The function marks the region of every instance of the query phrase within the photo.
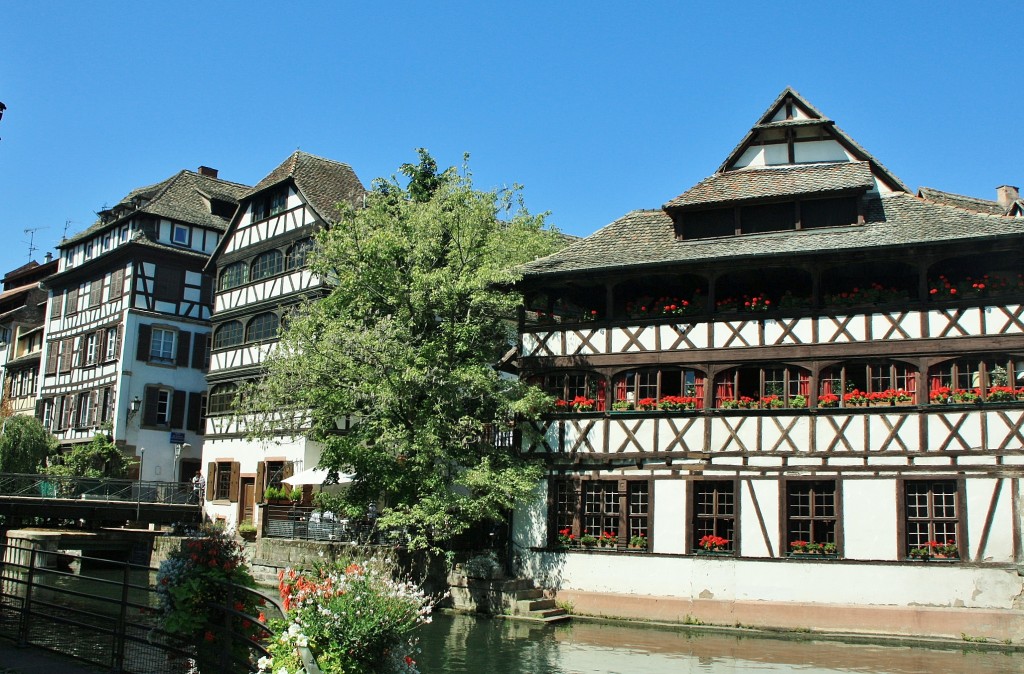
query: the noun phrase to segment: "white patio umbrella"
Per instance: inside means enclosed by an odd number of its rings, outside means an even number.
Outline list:
[[[310,468],[283,479],[280,481],[295,486],[311,485],[332,487],[336,485],[324,485],[324,481],[328,478],[330,471],[320,468]],[[354,476],[346,473],[339,473],[339,477],[337,485],[346,485],[353,481]]]

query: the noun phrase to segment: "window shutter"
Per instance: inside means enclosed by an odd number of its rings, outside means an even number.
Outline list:
[[[52,341],[48,344],[45,371],[46,375],[57,375],[60,341]]]
[[[186,399],[186,392],[177,390],[173,392],[171,406],[170,427],[174,429],[180,429],[184,427],[184,423]]]
[[[98,279],[91,282],[90,293],[90,306],[96,307],[101,303],[102,299],[103,282],[102,279]]]
[[[115,344],[114,355],[115,360],[120,356],[120,351],[122,331],[122,328],[119,324],[115,329],[114,338]]]
[[[209,462],[208,464],[206,490],[206,500],[211,501],[215,499],[215,490],[218,479],[218,464],[215,462]]]
[[[58,319],[61,315],[63,303],[63,291],[56,291],[50,299],[50,319]]]
[[[204,305],[212,306],[213,302],[213,278],[209,275],[203,274],[201,278],[201,296],[200,300]]]
[[[76,338],[77,342],[77,355],[75,360],[78,367],[83,367],[86,363],[86,336],[84,334]]]
[[[38,421],[42,422],[44,418],[44,414],[46,401],[41,399],[36,401],[35,408],[35,417]]]
[[[98,421],[99,394],[99,390],[94,390],[89,393],[90,399],[90,412],[88,422],[88,426],[96,426]]]
[[[204,369],[205,363],[205,356],[206,344],[209,337],[209,333],[197,333],[193,333],[191,367],[195,369]]]
[[[124,269],[120,268],[112,272],[108,292],[108,300],[113,300],[122,296],[123,295],[124,275]]]
[[[229,491],[229,501],[234,502],[238,502],[239,492],[239,480],[240,466],[239,462],[231,462],[231,467]]]
[[[71,315],[77,312],[78,296],[80,290],[76,287],[75,287],[68,290],[65,308],[65,316]]]
[[[146,387],[145,390],[143,406],[143,425],[148,426],[155,426],[156,424],[159,389],[155,387]]]
[[[266,472],[266,461],[259,461],[257,464],[257,469],[255,483],[255,491],[254,495],[256,503],[261,503],[264,499]]]
[[[188,392],[187,416],[186,429],[198,433],[200,430],[200,414],[202,393],[192,392]]]
[[[187,367],[189,364],[189,350],[191,333],[187,331],[179,331],[177,337],[177,341],[176,365],[180,367]]]
[[[151,326],[148,324],[139,324],[138,341],[136,359],[144,362],[149,360],[151,341]]]
[[[294,475],[294,463],[291,461],[285,461],[282,468],[281,477],[282,480],[286,479]]]
[[[61,373],[70,372],[72,366],[73,338],[67,338],[61,341],[61,345],[60,364],[59,369]]]

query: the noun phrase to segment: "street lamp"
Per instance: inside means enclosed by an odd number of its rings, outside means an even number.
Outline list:
[[[178,476],[178,482],[184,481],[182,476],[178,474],[178,461],[184,448],[189,448],[192,446],[188,443],[174,443],[174,468],[173,473]]]

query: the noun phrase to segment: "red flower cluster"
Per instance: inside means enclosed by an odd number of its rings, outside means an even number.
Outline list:
[[[772,305],[772,301],[767,298],[764,293],[758,293],[754,295],[744,295],[740,297],[730,297],[716,302],[716,310],[721,311],[766,311],[770,309]]]
[[[669,396],[662,397],[658,403],[658,407],[663,410],[668,410],[672,411],[686,409],[696,409],[702,402],[700,398],[693,396]]]
[[[985,274],[977,279],[967,275],[961,280],[953,280],[941,274],[937,280],[930,283],[929,295],[933,298],[938,299],[987,294],[996,294],[1008,292],[1019,292],[1024,291],[1024,274],[1017,274],[1016,278],[1009,277],[999,274]]]
[[[855,287],[850,290],[832,294],[826,294],[823,299],[826,305],[855,305],[888,302],[908,299],[908,292],[895,287],[886,287],[876,282],[872,282],[866,287]]]
[[[641,410],[653,410],[657,409],[658,405],[658,400],[655,398],[648,397],[639,399],[636,405],[636,409]]]
[[[645,296],[633,301],[627,302],[625,309],[627,314],[632,317],[683,315],[698,313],[704,308],[700,289],[697,289],[689,300],[674,296],[664,296],[656,298]]]
[[[837,407],[839,402],[839,397],[838,395],[829,393],[819,396],[818,401],[818,407],[828,408]]]
[[[708,551],[723,550],[728,548],[730,541],[721,537],[713,535],[705,535],[700,540],[698,544],[700,548]]]

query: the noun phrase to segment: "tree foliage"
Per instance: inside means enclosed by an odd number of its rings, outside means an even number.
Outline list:
[[[114,478],[125,478],[133,460],[122,452],[105,434],[97,433],[89,443],[75,445],[68,451],[59,455],[43,472],[53,475],[99,478],[103,477]]]
[[[47,457],[57,450],[58,440],[34,417],[23,415],[4,417],[0,434],[0,472],[19,473],[37,473],[45,463]]]
[[[514,344],[518,297],[498,289],[517,281],[516,266],[557,249],[559,237],[523,207],[520,188],[478,191],[467,168],[436,173],[436,164],[426,151],[420,151],[420,164],[401,167],[410,180],[406,186],[394,178],[376,181],[362,208],[339,205],[338,220],[318,236],[311,264],[314,272],[330,285],[328,296],[302,305],[285,321],[280,344],[267,360],[268,374],[242,396],[241,411],[263,420],[258,433],[272,436],[286,420],[282,409],[300,410],[314,437],[324,444],[321,466],[356,474],[345,498],[350,509],[364,509],[369,502],[383,502],[381,524],[406,527],[414,533],[414,546],[435,545],[480,520],[497,519],[532,488],[541,471],[492,441],[493,428],[505,431],[516,416],[534,417],[549,400],[537,389],[499,373],[494,366]],[[337,434],[335,421],[349,416],[357,420],[348,433]]]

